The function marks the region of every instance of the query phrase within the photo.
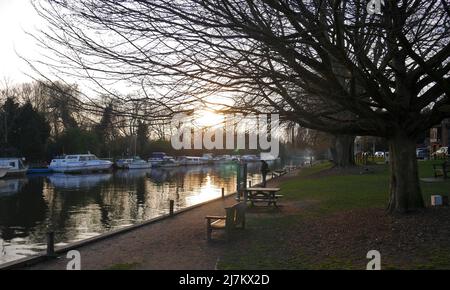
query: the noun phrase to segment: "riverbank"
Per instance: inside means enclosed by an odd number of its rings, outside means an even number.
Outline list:
[[[234,203],[234,196],[212,202],[148,226],[95,243],[80,248],[82,269],[365,269],[368,260],[365,256],[369,250],[378,250],[381,254],[382,269],[450,269],[450,263],[450,208],[428,208],[418,213],[401,216],[391,216],[386,214],[384,209],[387,202],[388,173],[386,166],[381,165],[344,170],[338,170],[325,163],[312,168],[292,173],[269,182],[269,186],[281,186],[284,197],[278,209],[259,207],[249,208],[247,216],[247,229],[238,234],[236,239],[228,243],[216,235],[213,243],[208,244],[205,239],[204,216],[209,215],[222,215],[224,207]],[[444,193],[450,189],[450,181],[422,184],[425,200],[429,202],[429,195],[433,193]],[[68,260],[61,258],[36,265],[26,269],[65,269]],[[430,162],[420,164],[421,177],[430,176]]]
[[[134,230],[78,248],[81,254],[81,263],[82,269],[181,269],[185,270],[192,269],[200,269],[211,270],[216,269],[217,263],[227,247],[239,242],[238,240],[228,244],[224,239],[223,233],[214,233],[214,241],[207,244],[205,233],[205,215],[224,215],[224,207],[236,203],[234,194],[221,199],[215,200],[176,215]],[[28,267],[24,269],[40,269],[44,270],[57,269],[65,269],[68,261],[64,255],[57,258]],[[289,174],[275,180],[288,179],[297,173],[293,171]]]

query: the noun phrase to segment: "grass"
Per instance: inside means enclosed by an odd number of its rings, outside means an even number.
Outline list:
[[[323,162],[315,165],[311,167],[307,167],[303,169],[299,172],[298,176],[303,178],[306,177],[313,175],[322,171],[325,170],[329,169],[333,167],[332,163],[327,161],[328,162]]]
[[[277,247],[287,241],[279,241],[282,232],[290,230],[292,224],[301,223],[303,219],[320,217],[341,211],[365,208],[385,208],[388,202],[389,174],[387,165],[379,165],[382,169],[370,174],[355,174],[323,176],[313,176],[332,167],[330,163],[326,162],[302,170],[299,174],[297,179],[289,179],[281,184],[281,189],[286,201],[296,202],[313,201],[314,205],[295,215],[270,214],[265,216],[259,215],[248,215],[246,234],[252,238],[247,239],[245,249],[235,250],[240,246],[234,246],[227,250],[225,256],[218,265],[221,269],[330,269],[342,268],[351,269],[356,267],[344,258],[330,257],[321,261],[315,261],[302,251],[302,247]],[[421,182],[422,190],[425,202],[429,204],[431,194],[450,194],[450,180],[445,182],[427,183]],[[450,258],[448,254],[439,252],[431,255],[429,263],[422,265],[415,265],[419,268],[438,268],[442,265],[448,265]],[[419,161],[419,177],[433,177],[433,164],[442,163],[442,161]]]

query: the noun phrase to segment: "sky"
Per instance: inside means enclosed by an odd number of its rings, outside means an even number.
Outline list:
[[[28,58],[37,58],[37,47],[32,38],[25,33],[25,31],[33,32],[35,28],[40,26],[43,22],[34,10],[30,0],[0,0],[0,85],[6,79],[13,83],[17,83],[31,81],[30,77],[26,76],[26,73],[33,74],[27,63],[20,59],[17,53]]]

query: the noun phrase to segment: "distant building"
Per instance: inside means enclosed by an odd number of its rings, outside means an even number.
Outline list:
[[[430,141],[431,151],[433,152],[437,150],[438,148],[443,147],[448,147],[450,142],[450,118],[443,120],[440,125],[434,126],[434,127],[430,129]]]

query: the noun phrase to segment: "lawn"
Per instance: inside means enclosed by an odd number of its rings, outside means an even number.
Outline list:
[[[280,184],[285,204],[309,205],[294,213],[288,212],[286,207],[280,211],[254,212],[250,209],[247,220],[247,229],[240,235],[239,240],[232,242],[232,246],[228,247],[220,261],[219,268],[226,269],[363,269],[365,258],[356,250],[345,250],[335,255],[333,251],[340,252],[339,245],[345,248],[346,242],[338,239],[348,239],[348,244],[371,246],[378,236],[366,231],[367,225],[358,220],[359,211],[363,213],[361,220],[372,215],[365,212],[374,212],[384,219],[384,211],[388,201],[389,174],[387,165],[379,165],[373,173],[361,174],[357,173],[347,174],[322,174],[331,168],[331,163],[322,163],[310,168],[306,168],[299,173],[298,178],[286,180]],[[394,257],[384,268],[435,268],[450,267],[450,256],[435,255],[435,247],[417,259],[402,261],[403,264],[395,262]],[[388,245],[391,234],[400,239],[415,240],[408,237],[413,231],[415,236],[417,228],[410,229],[405,233],[401,230],[391,233],[385,224],[374,226],[375,231],[381,229],[384,252],[396,251]],[[450,194],[450,180],[445,182],[427,183],[421,182],[424,199],[428,206],[430,202],[430,194]],[[332,219],[355,212],[352,224],[363,224],[364,229],[343,229],[346,221],[333,223]],[[432,164],[443,161],[419,161],[419,177],[433,177]],[[402,227],[403,222],[408,225],[418,223],[408,221],[401,217],[399,225],[394,218],[386,217],[393,227]],[[333,225],[328,228],[308,232],[308,226],[312,229],[321,227],[321,223]],[[323,253],[328,248],[327,243],[332,243],[330,253]],[[356,262],[352,255],[360,255],[362,259]],[[316,250],[322,252],[318,255],[314,254]],[[426,238],[434,239],[433,234]],[[416,235],[421,236],[420,230]],[[429,214],[426,219],[430,219]],[[415,248],[414,243],[411,248]]]

